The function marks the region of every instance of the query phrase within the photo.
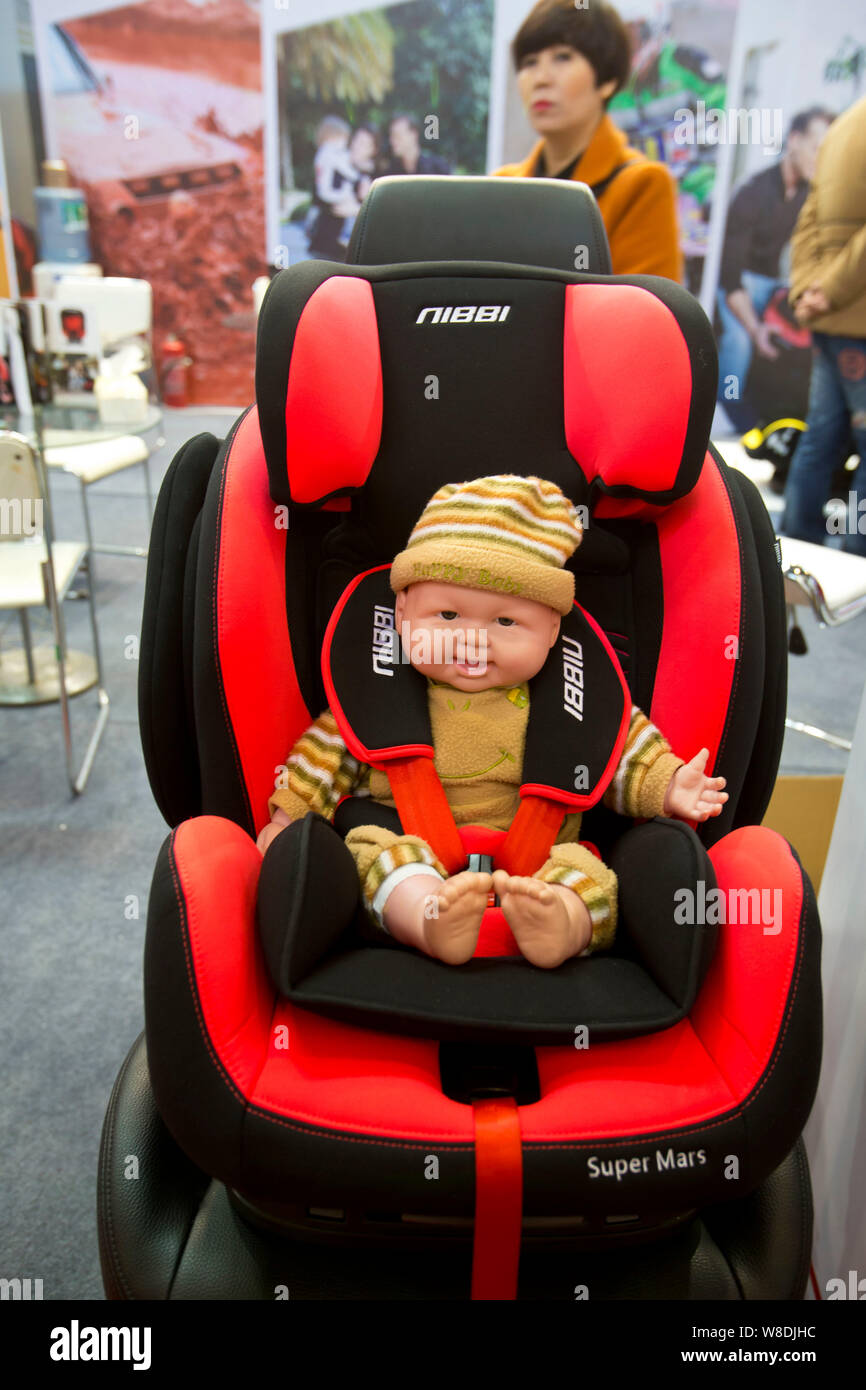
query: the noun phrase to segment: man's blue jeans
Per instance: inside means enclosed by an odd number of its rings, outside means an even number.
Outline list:
[[[844,550],[866,556],[866,339],[813,333],[813,361],[806,431],[800,438],[791,463],[785,493],[785,511],[780,533],[822,545],[831,534],[842,534]],[[847,509],[844,523],[829,530],[823,512],[834,473],[846,457],[850,434],[860,462],[849,485],[852,496],[843,497]]]
[[[734,426],[742,434],[757,423],[757,413],[745,398],[745,386],[754,351],[754,344],[746,329],[727,304],[727,296],[725,290],[717,289],[717,305],[721,328],[718,345],[719,381],[717,398]],[[756,316],[760,319],[772,295],[784,282],[746,269],[741,275],[741,284],[751,300]],[[736,393],[729,396],[725,392]]]

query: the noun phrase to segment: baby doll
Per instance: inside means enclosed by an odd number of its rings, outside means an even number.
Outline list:
[[[564,567],[583,535],[576,509],[555,485],[540,478],[499,475],[441,488],[430,500],[391,570],[396,626],[411,663],[427,680],[435,766],[457,823],[507,830],[518,808],[529,705],[529,681],[540,671],[574,601],[574,575]],[[400,835],[374,824],[351,829],[345,841],[358,866],[364,900],[374,922],[399,941],[449,963],[460,964],[472,957],[490,892],[494,890],[520,950],[528,961],[545,969],[612,943],[616,920],[616,876],[579,839],[580,814],[567,815],[547,862],[531,877],[463,871],[450,877],[432,850],[419,836]],[[622,758],[604,796],[605,804],[624,815],[648,818],[662,814],[700,822],[722,812],[725,779],[705,777],[706,747],[685,764],[638,707],[634,705]],[[386,775],[357,761],[348,753],[332,714],[326,710],[298,741],[287,759],[287,784],[270,798],[272,820],[257,839],[262,853],[284,827],[312,810],[330,819],[343,795],[369,795],[376,803],[394,805]]]

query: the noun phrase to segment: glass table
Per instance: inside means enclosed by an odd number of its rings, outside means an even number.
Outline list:
[[[81,404],[56,404],[34,405],[32,412],[25,417],[14,406],[0,405],[0,429],[14,431],[31,439],[41,450],[115,439],[130,434],[142,435],[159,426],[163,418],[162,406],[149,401],[140,419],[105,423],[100,417],[96,400],[90,405],[84,397]]]

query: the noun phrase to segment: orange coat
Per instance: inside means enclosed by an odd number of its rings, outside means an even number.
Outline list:
[[[615,168],[626,160],[631,161],[598,195],[599,208],[606,228],[614,274],[653,274],[677,280],[682,279],[682,265],[676,211],[676,183],[666,166],[650,160],[627,144],[626,137],[606,114],[570,177],[592,186],[608,178]],[[504,166],[494,172],[500,176],[531,177],[544,144],[540,140],[524,162]]]

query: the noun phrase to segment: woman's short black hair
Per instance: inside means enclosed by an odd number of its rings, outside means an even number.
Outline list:
[[[512,53],[515,69],[519,69],[524,59],[529,55],[555,45],[567,45],[582,54],[593,65],[597,87],[611,79],[616,80],[618,91],[628,83],[631,66],[631,44],[628,31],[617,11],[609,4],[593,0],[585,7],[577,7],[573,0],[538,0],[522,24],[512,44]]]

